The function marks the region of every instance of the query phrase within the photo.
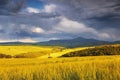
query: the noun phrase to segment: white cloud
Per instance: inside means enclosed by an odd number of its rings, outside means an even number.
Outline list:
[[[61,21],[56,25],[55,26],[57,27],[54,27],[54,30],[61,31],[69,33],[76,33],[74,34],[78,33],[89,32],[95,33],[96,31],[92,28],[87,27],[87,26],[82,23],[78,23],[80,22],[70,20],[64,17],[61,17]]]
[[[33,43],[38,42],[30,38],[24,38],[26,39],[22,39],[16,40],[17,39],[11,40],[5,40],[1,39],[0,42],[0,43],[7,42],[22,42]]]
[[[0,42],[0,43],[9,42],[15,42],[17,40],[5,40],[1,39]]]
[[[56,10],[57,6],[53,4],[48,4],[46,5],[45,5],[43,9],[40,9],[31,7],[27,7],[27,8],[23,10],[23,14],[24,12],[27,13],[25,12],[30,13],[54,13]]]
[[[33,43],[38,42],[30,38],[27,38],[25,39],[18,40],[21,42]]]
[[[101,32],[97,32],[98,37],[99,39],[103,39],[103,40],[107,39],[107,40],[111,38],[109,34],[104,32],[99,33]]]
[[[79,35],[83,37],[95,38],[103,40],[102,39],[104,40],[105,39],[110,39],[110,35],[109,34],[104,32],[100,32],[100,31],[95,29],[91,27],[87,27],[85,24],[75,21],[70,20],[64,17],[61,17],[61,21],[56,25],[54,26],[56,27],[53,27],[52,31],[48,31],[52,33],[53,32],[57,34],[58,33],[67,33],[72,34]]]
[[[25,11],[29,13],[40,13],[41,11],[39,9],[31,7],[27,7]]]
[[[56,11],[56,5],[52,4],[47,4],[49,5],[45,5],[44,10],[44,12],[51,13]]]
[[[32,27],[32,32],[37,33],[44,33],[45,32],[42,28],[38,27],[34,27],[33,29]]]

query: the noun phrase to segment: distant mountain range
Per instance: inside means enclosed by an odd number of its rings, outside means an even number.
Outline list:
[[[80,47],[93,46],[101,45],[110,44],[119,44],[120,42],[120,41],[111,42],[109,41],[105,41],[93,39],[88,39],[80,37],[73,39],[59,40],[52,40],[45,42],[40,42],[37,44],[44,45],[48,45],[55,46],[59,46],[72,47]]]
[[[105,41],[93,39],[88,39],[80,37],[72,39],[58,40],[53,40],[42,42],[32,43],[28,43],[16,42],[12,42],[0,43],[2,45],[11,45],[24,44],[40,45],[43,46],[58,46],[71,47],[80,47],[93,46],[101,45],[110,44],[120,44],[120,41],[113,41],[115,42]]]

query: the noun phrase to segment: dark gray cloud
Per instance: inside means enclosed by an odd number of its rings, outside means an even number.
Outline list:
[[[0,0],[0,5],[5,5],[11,0]]]
[[[120,17],[120,1],[118,0],[58,0],[60,1],[56,0],[46,0],[46,1],[59,5],[59,9],[58,9],[61,14],[66,16],[71,19],[74,20],[80,21],[84,19],[89,20],[87,19],[91,20],[89,19],[94,19],[100,21],[109,20],[113,19],[111,20],[118,20]]]
[[[43,15],[39,14],[34,15],[36,14],[30,14],[28,15],[16,15],[10,16],[6,15],[8,16],[4,15],[0,16],[0,38],[3,39],[17,39],[15,38],[19,39],[26,38],[32,37],[31,38],[39,37],[43,36],[42,37],[48,32],[43,33],[45,29],[45,31],[47,31],[51,30],[53,26],[57,24],[60,20],[59,17],[58,17],[55,15],[50,15],[50,16],[47,14]],[[40,30],[41,29],[43,30]]]
[[[24,6],[24,0],[0,0],[0,38],[3,39],[15,39],[17,38],[21,39],[26,38],[37,38],[38,40],[43,39],[51,39],[68,38],[72,38],[80,36],[89,38],[93,38],[105,40],[120,40],[120,31],[119,33],[120,27],[120,1],[118,0],[42,0],[45,1],[49,4],[47,4],[44,6],[48,5],[42,10],[40,10],[32,8],[33,11],[31,12],[34,12],[34,10],[38,10],[37,13],[23,13],[20,11]],[[13,14],[15,15],[10,15]]]
[[[96,17],[94,16],[98,17],[107,15],[108,17],[108,13],[110,15],[114,13],[115,14],[119,14],[118,10],[119,12],[120,2],[119,0],[99,0],[101,1],[95,0],[58,0],[60,1],[56,0],[46,0],[56,4],[61,5],[63,5],[60,7],[67,7],[63,9],[68,9],[68,11],[73,11],[71,10],[75,11],[75,14],[79,14],[77,16],[79,15],[79,17],[83,17],[85,18],[92,17]],[[70,9],[67,8],[72,8]],[[75,16],[74,13],[73,15]]]
[[[0,14],[4,15],[8,15],[16,13],[24,6],[25,2],[25,0],[0,0]]]
[[[44,0],[46,1],[50,3],[51,3],[55,4],[59,6],[58,9],[60,14],[65,16],[71,20],[76,21],[77,21],[84,24],[89,27],[93,28],[102,32],[103,31],[111,35],[111,39],[113,36],[117,38],[113,38],[115,39],[120,39],[120,36],[117,35],[120,35],[119,31],[120,29],[120,22],[119,24],[120,20],[120,0],[58,0],[60,1],[56,0]],[[114,32],[107,31],[110,29],[114,29],[112,31]]]

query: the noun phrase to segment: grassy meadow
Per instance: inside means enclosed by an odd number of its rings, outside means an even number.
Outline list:
[[[60,47],[40,46],[20,45],[18,46],[0,46],[0,53],[14,56],[16,55],[33,56],[35,57],[30,58],[7,58],[9,59],[5,58],[0,59],[0,80],[120,80],[120,57],[119,55],[113,56],[98,56],[74,57],[64,58],[60,57],[60,56],[71,52],[83,50],[90,48],[90,49],[95,47],[89,47],[73,48],[69,49],[69,48]],[[52,58],[47,58],[50,57]]]
[[[3,45],[5,46],[0,46],[0,54],[4,54],[9,55],[12,57],[21,58],[43,58],[54,57],[58,57],[63,55],[64,54],[71,52],[82,50],[87,48],[89,47],[75,48],[69,49],[68,47],[68,49],[64,47],[56,46],[42,46],[28,45],[11,45],[13,46],[7,45]]]
[[[22,56],[26,57],[31,58],[39,57],[40,56],[49,54],[57,52],[60,52],[62,48],[63,50],[63,47],[54,46],[56,47],[52,46],[54,47],[50,46],[39,46],[25,45],[11,45],[13,46],[7,45],[3,45],[5,46],[0,46],[0,54],[4,54],[14,56]]]
[[[84,57],[78,58],[80,57],[70,58],[58,58],[40,59],[0,59],[0,80],[120,80],[120,56],[100,56],[98,57]]]

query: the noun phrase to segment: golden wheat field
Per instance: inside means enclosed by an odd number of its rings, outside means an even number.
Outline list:
[[[2,46],[1,44],[0,49],[0,53],[5,54],[6,54],[14,56],[15,55],[28,53],[30,56],[30,53],[37,54],[37,53],[41,53],[41,55],[44,55],[50,53],[59,52],[63,47],[54,46],[56,47],[52,46],[54,47],[50,46],[39,46],[25,45],[16,45],[10,46],[12,45],[8,45]]]
[[[0,59],[0,80],[120,80],[120,56],[101,56],[99,57],[84,57],[66,58],[58,58],[40,59]]]
[[[2,46],[1,44],[0,49],[0,54],[5,54],[13,56],[18,55],[23,55],[27,57],[38,58],[48,58],[49,56],[53,57],[57,57],[61,56],[66,53],[75,51],[82,50],[87,48],[89,47],[84,47],[80,48],[82,47],[78,48],[68,49],[63,47],[57,46],[40,46],[26,45],[16,45],[10,46],[12,45],[8,45]]]
[[[5,59],[7,58],[0,59],[0,80],[120,80],[120,56],[108,56],[82,57],[63,58],[58,58],[62,55],[66,53],[71,52],[82,50],[88,48],[94,48],[92,47],[73,48],[71,49],[62,47],[54,46],[56,47],[48,46],[36,46],[24,45],[20,45],[18,46],[0,46],[0,53],[7,54],[14,56],[14,55],[26,53],[28,55],[34,56],[33,55],[33,54],[37,55],[36,58],[15,58]],[[50,56],[53,58],[48,58]]]

